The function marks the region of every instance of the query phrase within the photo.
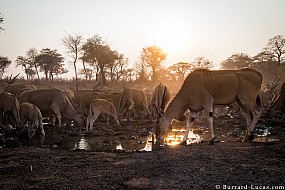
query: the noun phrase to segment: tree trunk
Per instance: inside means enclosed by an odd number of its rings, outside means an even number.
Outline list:
[[[45,72],[46,81],[48,81],[48,72]]]
[[[78,91],[79,90],[78,87],[78,77],[77,72],[76,61],[74,61],[75,77],[76,81],[76,90]]]
[[[113,82],[113,68],[111,68],[110,71],[111,79],[112,84]]]
[[[36,63],[34,63],[34,68],[35,68],[38,79],[40,79],[38,69],[38,65],[37,67]]]
[[[152,80],[155,84],[157,78],[156,73],[156,72],[155,68],[152,68],[153,72],[152,76]]]
[[[106,80],[104,68],[103,64],[100,64],[99,66],[100,68],[102,80],[103,86],[106,86]]]
[[[77,58],[77,54],[76,52],[75,58],[73,63],[74,65],[75,74],[76,84],[76,90],[78,91],[79,90],[78,87],[78,80],[77,69],[76,64]]]
[[[86,69],[85,61],[83,60],[82,59],[83,68],[85,76],[86,82],[88,79],[88,75]]]
[[[29,79],[28,75],[28,71],[26,67],[25,68],[25,72],[27,81]]]

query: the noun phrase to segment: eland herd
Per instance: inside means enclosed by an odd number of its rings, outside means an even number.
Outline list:
[[[260,116],[262,111],[260,94],[263,77],[258,71],[248,68],[237,70],[223,70],[215,71],[203,69],[197,69],[188,75],[177,94],[170,100],[170,92],[167,86],[160,84],[156,86],[152,92],[126,87],[120,92],[104,94],[92,91],[73,91],[68,89],[50,88],[37,89],[34,85],[22,84],[6,84],[3,90],[0,94],[0,128],[4,129],[8,126],[23,130],[27,129],[29,138],[33,137],[38,128],[42,137],[46,136],[43,126],[43,117],[51,117],[53,127],[57,122],[60,129],[62,126],[62,118],[68,116],[77,122],[79,126],[83,127],[84,123],[86,132],[91,132],[93,128],[94,123],[101,114],[105,115],[107,120],[107,125],[109,125],[109,116],[112,116],[117,125],[121,127],[120,122],[125,118],[128,122],[133,118],[147,118],[151,122],[155,120],[153,124],[157,140],[160,144],[164,139],[170,124],[174,118],[187,115],[184,113],[188,111],[186,130],[182,143],[185,143],[189,132],[200,111],[204,110],[209,125],[210,133],[210,144],[214,143],[215,136],[213,122],[214,115],[213,106],[218,105],[229,105],[236,102],[240,110],[246,121],[247,127],[247,131],[243,141],[249,141],[253,140],[253,131]],[[284,94],[276,102],[281,101],[285,102],[285,87],[283,87]]]

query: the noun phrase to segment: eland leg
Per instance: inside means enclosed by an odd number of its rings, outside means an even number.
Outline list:
[[[185,134],[181,143],[182,144],[186,145],[186,143],[190,129],[191,129],[196,118],[198,114],[198,112],[196,112],[190,111],[190,113],[188,117],[186,125],[186,129]]]
[[[107,121],[107,126],[109,126],[110,117],[107,113],[106,117]]]
[[[93,116],[90,120],[90,131],[89,129],[90,133],[93,129],[93,127],[94,123],[98,116],[96,118],[94,117]]]
[[[212,145],[214,144],[215,136],[214,132],[213,119],[213,108],[211,107],[210,111],[206,111],[207,114],[206,117],[208,121],[210,132],[210,139],[208,143],[208,144]]]
[[[86,127],[85,131],[88,132],[88,128],[90,123],[90,116],[88,114],[86,123]]]
[[[205,100],[204,105],[202,105],[204,109],[206,116],[206,118],[208,122],[210,131],[210,139],[208,143],[208,144],[213,145],[214,143],[215,137],[213,123],[213,105],[214,101],[213,97],[209,96],[204,98],[206,99]]]
[[[45,132],[43,127],[43,123],[41,122],[40,121],[39,126],[41,133],[41,137],[45,137]]]
[[[111,115],[113,116],[113,117],[118,125],[121,126],[119,122],[117,114],[116,113]]]
[[[253,132],[254,129],[257,122],[259,118],[261,113],[261,109],[257,106],[256,101],[254,100],[243,99],[239,98],[239,101],[237,101],[241,109],[242,113],[246,119],[247,123],[247,131],[245,136],[243,140],[243,142],[250,141],[252,141],[254,137]]]
[[[41,132],[40,139],[40,147],[43,147],[44,143],[45,136],[45,132],[43,126],[42,120],[40,121],[39,122],[39,127]]]
[[[93,127],[94,123],[97,119],[101,113],[102,112],[94,112],[92,116],[91,114],[90,125],[90,133],[93,129]]]
[[[90,114],[87,118],[86,128],[86,132],[90,132],[89,131],[91,132],[93,129],[93,125],[98,116],[95,118],[94,116],[90,116]],[[90,125],[90,130],[88,130],[88,129]]]
[[[58,120],[58,126],[60,129],[61,125],[61,115],[59,106],[56,104],[52,104],[51,107],[56,115]]]

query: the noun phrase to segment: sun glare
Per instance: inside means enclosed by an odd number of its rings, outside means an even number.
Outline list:
[[[190,35],[189,29],[186,28],[184,23],[180,22],[172,21],[168,21],[170,22],[161,23],[153,28],[151,32],[151,40],[154,44],[155,45],[160,47],[168,54],[175,54],[181,52],[185,52],[188,46],[189,48],[190,44]]]

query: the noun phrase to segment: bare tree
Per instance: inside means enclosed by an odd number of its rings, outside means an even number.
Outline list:
[[[140,56],[140,60],[144,63],[149,67],[151,68],[152,72],[152,81],[155,82],[156,82],[157,78],[157,72],[161,66],[161,63],[165,60],[167,55],[160,47],[156,46],[149,46],[151,47],[147,47],[143,48],[143,49]]]
[[[284,61],[285,55],[284,57],[285,51],[285,38],[283,36],[279,35],[277,35],[270,39],[269,40],[267,45],[264,49],[265,52],[270,55],[276,60],[278,65],[279,65]]]
[[[81,52],[82,48],[83,39],[81,35],[77,34],[73,36],[69,35],[68,34],[65,38],[64,36],[63,43],[64,45],[67,49],[67,51],[72,59],[73,65],[75,72],[76,86],[77,92],[78,90],[78,78],[77,67],[76,63],[78,59],[79,53]]]

